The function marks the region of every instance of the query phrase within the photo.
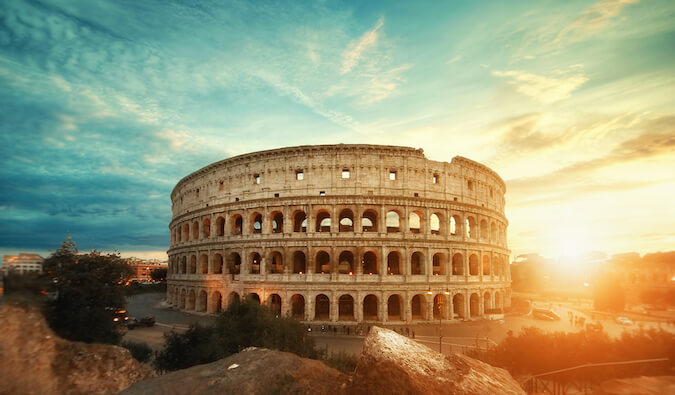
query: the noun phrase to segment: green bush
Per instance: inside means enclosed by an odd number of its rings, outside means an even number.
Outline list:
[[[123,347],[129,350],[132,356],[137,360],[142,363],[148,362],[151,358],[153,354],[152,350],[146,343],[142,342],[125,341],[120,344]]]
[[[229,309],[219,316],[214,325],[208,326],[195,325],[183,333],[173,333],[168,335],[164,349],[155,356],[155,368],[160,371],[169,371],[186,368],[194,365],[212,362],[236,353],[249,346],[261,347],[291,352],[303,357],[316,358],[320,355],[315,349],[313,340],[308,337],[305,327],[296,320],[289,318],[279,318],[266,307],[253,302],[234,302]]]
[[[344,373],[348,373],[349,374],[354,372],[356,368],[358,361],[358,356],[351,353],[347,353],[343,351],[338,351],[340,352],[334,353],[326,354],[322,356],[322,360],[327,365]]]

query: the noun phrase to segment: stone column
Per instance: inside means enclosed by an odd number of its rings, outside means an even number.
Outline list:
[[[363,297],[358,292],[354,298],[354,315],[356,322],[360,322],[359,323],[363,321]]]
[[[331,292],[333,293],[330,293],[330,312],[329,314],[331,323],[332,322],[337,322],[339,317],[339,311],[338,307],[339,299],[338,301],[339,296],[335,292]]]

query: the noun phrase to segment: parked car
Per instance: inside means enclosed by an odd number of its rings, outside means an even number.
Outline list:
[[[540,308],[534,308],[532,311],[532,315],[536,318],[544,320],[552,321],[556,321],[561,319],[559,315],[554,311],[550,309]]]
[[[140,320],[132,317],[127,323],[127,325],[126,325],[128,329],[134,329],[137,327],[143,326],[150,327],[154,326],[155,322],[155,318],[151,316],[147,316],[140,319]]]
[[[616,322],[622,325],[627,326],[632,326],[633,324],[633,323],[630,319],[626,317],[621,316],[616,318]]]

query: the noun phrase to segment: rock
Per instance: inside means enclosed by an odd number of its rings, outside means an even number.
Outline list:
[[[355,394],[364,394],[385,393],[390,395],[403,394],[525,394],[525,392],[506,370],[499,368],[460,354],[445,356],[393,331],[373,326],[364,343],[363,350],[355,371],[351,392]]]
[[[0,308],[0,394],[114,394],[126,388],[135,382],[154,376],[152,370],[142,365],[131,356],[128,350],[118,346],[72,342],[57,337],[48,326],[41,313],[35,309],[5,303]]]
[[[642,377],[608,380],[601,383],[595,393],[606,395],[644,395],[675,394],[675,376],[668,376],[646,377]]]
[[[338,371],[325,365],[321,361],[302,358],[294,354],[261,348],[250,347],[232,356],[207,364],[199,365],[167,374],[162,376],[137,383],[121,393],[125,395],[158,394],[285,394],[345,394],[349,378]]]

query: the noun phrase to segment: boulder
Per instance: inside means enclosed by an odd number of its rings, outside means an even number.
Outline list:
[[[36,309],[5,303],[0,308],[0,377],[0,394],[114,394],[126,388],[135,382],[154,376],[152,370],[136,361],[126,349],[114,345],[92,344],[67,341],[56,336],[48,326],[41,313]]]
[[[363,350],[355,371],[350,392],[354,394],[365,394],[386,393],[390,395],[398,394],[525,394],[525,392],[506,370],[499,368],[460,354],[445,356],[393,331],[373,326],[364,343]]]
[[[250,347],[238,353],[215,362],[195,366],[137,383],[121,393],[125,395],[184,394],[331,394],[337,395],[345,393],[349,378],[338,371],[325,365],[321,361],[302,358],[294,354],[261,348]]]

